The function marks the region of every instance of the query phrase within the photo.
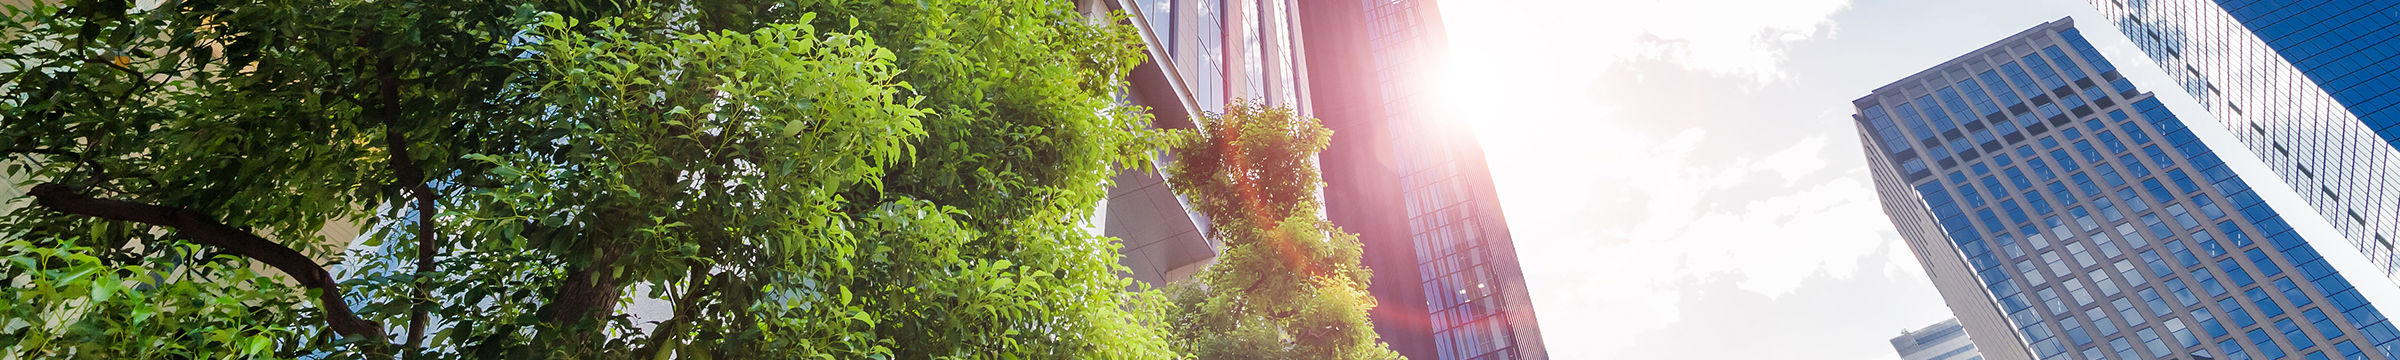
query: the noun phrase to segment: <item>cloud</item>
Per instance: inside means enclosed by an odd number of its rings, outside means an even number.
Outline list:
[[[1437,116],[1469,122],[1485,148],[1553,358],[1742,358],[1851,359],[1892,357],[1885,338],[1947,318],[1947,310],[1884,216],[1865,164],[1847,102],[1883,84],[1983,44],[1956,40],[1996,38],[2089,5],[2080,1],[1761,0],[1663,1],[1444,2],[1442,10],[1452,38],[1450,65],[1433,98],[1455,112]]]
[[[1927,318],[1939,319],[1948,316],[1942,309],[1910,306],[1919,303],[1940,301],[1933,288],[1918,275],[1881,273],[1865,268],[1895,257],[1910,257],[1902,244],[1889,244],[1874,251],[1871,257],[1860,259],[1852,272],[1820,272],[1808,274],[1799,290],[1781,297],[1769,297],[1741,289],[1738,277],[1720,277],[1699,281],[1677,292],[1686,304],[1679,315],[1682,321],[1635,336],[1627,353],[1697,360],[1760,359],[1765,353],[1781,359],[1892,359],[1898,356],[1886,340],[1904,330],[1932,324]],[[1832,309],[1874,309],[1878,311],[1837,311]],[[1899,327],[1885,325],[1894,324],[1912,324]]]
[[[1669,59],[1696,70],[1748,80],[1753,86],[1781,78],[1785,48],[1796,42],[1832,36],[1834,29],[1830,17],[1848,7],[1851,0],[1669,0],[1601,1],[1564,0],[1527,2],[1444,2],[1445,18],[1487,22],[1462,23],[1451,19],[1450,31],[1452,37],[1478,39],[1475,44],[1456,44],[1463,54],[1497,50],[1496,57],[1523,53],[1507,49],[1541,48],[1544,54],[1572,54],[1551,60],[1566,66],[1603,67],[1610,61],[1645,59]]]

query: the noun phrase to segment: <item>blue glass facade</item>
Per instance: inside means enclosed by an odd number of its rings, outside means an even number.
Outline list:
[[[1920,257],[1956,257],[1977,286],[1940,288],[1949,296],[1989,299],[1984,307],[1952,307],[1969,329],[2006,328],[2006,334],[1974,333],[1978,339],[2015,337],[2039,359],[2389,359],[2400,350],[2400,331],[2310,244],[2298,233],[2157,99],[2130,86],[2066,19],[2032,29],[1878,90],[1854,103],[1862,135],[1884,198],[1910,200],[1911,206],[1886,208]],[[1932,226],[1915,226],[1913,219],[1928,219]]]
[[[1952,319],[1915,331],[1908,332],[1890,340],[1902,360],[1984,360],[1970,340],[1965,328],[1956,320]]]
[[[2294,1],[2216,0],[2230,15],[2355,114],[2389,144],[2400,147],[2400,105],[2400,67],[2400,62],[2389,61],[2400,57],[2400,19],[2400,2],[2381,0],[2328,0]]]
[[[1518,334],[1518,322],[1529,321],[1531,312],[1526,302],[1504,300],[1512,287],[1522,286],[1521,275],[1514,265],[1513,245],[1506,240],[1507,233],[1481,162],[1479,147],[1473,140],[1439,128],[1443,124],[1420,115],[1426,111],[1415,107],[1424,88],[1418,70],[1440,53],[1426,50],[1439,38],[1425,25],[1420,1],[1360,0],[1367,13],[1367,33],[1384,112],[1396,126],[1386,127],[1395,147],[1410,239],[1416,253],[1418,277],[1426,295],[1426,315],[1434,335],[1438,359],[1516,359],[1540,356],[1540,349],[1521,349],[1517,337],[1536,334]],[[1507,265],[1491,260],[1502,258],[1497,252],[1506,252]]]
[[[2393,141],[2400,138],[2400,108],[2391,105],[2400,99],[2400,62],[2389,61],[2400,55],[2400,2],[2375,0],[2258,1],[2252,0],[2091,0],[2097,9],[2275,172],[2345,236],[2355,250],[2364,255],[2390,279],[2400,283],[2400,254],[2393,241],[2400,241],[2400,150]]]
[[[1292,107],[1304,114],[1312,113],[1306,94],[1306,70],[1301,68],[1303,56],[1296,46],[1301,36],[1293,0],[1134,0],[1133,9],[1141,12],[1144,23],[1159,43],[1151,45],[1161,48],[1174,62],[1196,100],[1199,111],[1210,113],[1222,111],[1231,99],[1250,99],[1277,106]]]

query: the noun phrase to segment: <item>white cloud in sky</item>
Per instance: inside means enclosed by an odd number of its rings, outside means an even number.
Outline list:
[[[1534,61],[1561,61],[1572,67],[1606,66],[1592,63],[1647,57],[1674,59],[1692,68],[1722,75],[1742,77],[1762,83],[1783,76],[1780,68],[1787,44],[1828,36],[1834,31],[1828,17],[1849,6],[1851,0],[1640,0],[1636,1],[1544,1],[1471,3],[1464,1],[1442,2],[1447,19],[1493,19],[1509,23],[1494,27],[1449,25],[1451,36],[1493,44],[1492,48],[1542,48],[1541,54],[1566,54],[1571,56]],[[1522,52],[1492,54],[1506,57]]]
[[[1500,192],[1552,358],[1742,359],[1769,352],[1780,358],[1849,360],[1894,357],[1884,339],[1950,315],[1882,211],[1846,103],[1878,86],[2026,27],[2090,8],[2082,0],[1631,0],[1442,1],[1452,56],[1446,73],[1437,74],[1437,99],[1453,112],[1441,117],[1469,121],[1481,141]],[[1725,346],[1700,352],[1690,346]]]

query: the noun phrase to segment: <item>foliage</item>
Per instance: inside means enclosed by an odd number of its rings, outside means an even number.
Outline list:
[[[1129,28],[1089,20],[1061,0],[567,2],[375,1],[171,1],[157,9],[96,0],[10,13],[0,39],[21,51],[1,56],[0,150],[18,173],[36,179],[31,206],[0,218],[0,237],[19,238],[3,250],[13,303],[0,310],[0,347],[12,355],[42,357],[337,357],[405,353],[423,357],[962,358],[1169,358],[1163,300],[1119,276],[1115,242],[1081,229],[1118,165],[1140,165],[1169,137],[1111,96],[1142,54]],[[356,224],[371,234],[351,249],[319,240],[327,224]],[[672,314],[634,319],[624,304],[662,302]]]
[[[1214,222],[1213,232],[1227,247],[1217,260],[1190,282],[1172,288],[1175,307],[1174,330],[1178,347],[1201,359],[1396,359],[1400,357],[1377,339],[1366,313],[1376,305],[1366,292],[1371,272],[1360,264],[1361,242],[1319,216],[1317,193],[1322,186],[1314,157],[1327,146],[1332,132],[1313,119],[1298,116],[1292,110],[1239,102],[1222,115],[1207,119],[1203,141],[1178,147],[1179,160],[1170,171],[1173,182]]]

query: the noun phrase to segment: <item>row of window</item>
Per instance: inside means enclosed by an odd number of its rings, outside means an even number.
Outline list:
[[[2044,266],[2036,266],[2006,231],[1987,205],[1964,174],[1955,172],[1947,177],[1964,200],[1954,202],[1937,179],[1918,188],[1941,223],[1984,276],[1990,288],[2038,352],[2046,358],[2064,356],[2068,347],[2084,348],[2083,355],[2093,359],[2108,351],[2096,345],[2095,331],[2101,339],[2121,333],[2100,306],[2080,312],[2093,321],[2090,329],[2074,318],[2072,311],[2102,301],[2089,295],[2093,289],[2109,300],[2133,328],[2150,322],[2132,310],[2132,304],[2103,267],[2081,274],[2097,288],[2087,290],[2070,269],[2081,269],[2099,265],[2085,245],[2098,248],[2103,259],[2115,259],[2124,255],[2103,231],[2086,235],[2080,243],[2041,197],[2045,190],[2070,210],[2064,211],[2086,232],[2101,228],[2077,199],[2089,198],[2132,248],[2138,250],[2155,275],[2164,279],[2159,285],[2186,307],[2203,305],[2188,284],[2171,274],[2183,273],[2167,266],[2155,250],[2164,249],[2188,268],[2204,265],[2159,215],[2164,214],[2183,230],[2202,229],[2190,236],[2213,258],[2229,254],[2184,204],[2174,203],[2177,193],[2168,191],[2123,143],[2112,136],[2100,138],[2102,146],[2094,147],[2077,132],[2063,131],[2059,136],[2075,143],[2075,154],[2091,167],[2117,191],[2104,194],[2056,138],[2046,137],[2039,140],[2061,170],[2050,169],[2030,146],[2018,148],[2017,154],[2048,186],[2036,189],[2006,154],[1996,155],[1990,164],[2002,165],[2001,173],[2009,175],[2028,203],[2033,203],[2052,232],[2047,234],[2035,230],[2013,199],[2001,199],[2010,193],[1993,175],[1989,164],[1979,162],[1968,167],[1983,179],[1982,184],[2022,227],[2015,236],[2023,236]],[[2289,243],[2285,253],[2322,292],[2355,324],[2368,324],[2366,337],[2377,343],[2388,343],[2393,334],[2390,325],[2362,301],[2357,301],[2355,292],[2303,246],[2295,236],[2233,176],[2184,129],[2150,99],[2135,105],[2195,167],[2208,169],[2203,175],[2223,193],[2235,194],[2235,206],[2281,243]],[[2115,267],[2139,297],[2161,317],[2171,317],[2154,328],[2140,328],[2131,338],[2148,346],[2155,357],[2171,355],[2163,338],[2172,337],[2187,348],[2201,344],[2190,326],[2172,310],[2128,260],[2119,259]],[[2149,145],[2144,155],[2168,170],[2167,178],[2192,199],[2191,206],[2213,221],[2229,216],[2206,193],[2200,193],[2195,179],[2182,171],[2155,145]],[[2224,299],[2218,302],[2238,329],[2256,324],[2246,311],[2241,310],[2215,274],[2204,268],[2194,270],[2192,280],[2201,285],[2199,292]],[[1959,205],[1976,208],[1984,230],[1993,232],[1999,248],[2016,262],[2014,272],[1998,264]],[[2011,273],[2022,276],[2051,316],[2063,316],[2057,331],[2067,335],[2063,344],[2040,314],[2035,313],[2016,283],[2008,281]],[[2112,154],[2142,179],[2143,189],[2162,203],[2157,212],[2106,162]],[[2211,340],[2230,335],[2214,314],[2202,306],[2187,314]],[[2146,247],[2147,242],[2136,230],[2124,214],[2109,199],[2113,196],[2124,202],[2161,241],[2158,247]],[[2237,287],[2253,285],[2253,278],[2230,257],[2215,263]],[[2239,248],[2252,245],[2249,236],[2232,221],[2224,221],[2218,228]],[[2249,336],[2254,347],[2269,358],[2279,358],[2284,351],[2268,337]],[[2307,296],[2288,278],[2277,279],[2296,308],[2306,305]],[[2252,259],[2269,277],[2284,273],[2257,248],[2251,248]],[[2133,145],[2146,145],[2151,141],[2133,122],[2124,122],[2119,129],[2135,139]],[[2253,303],[2273,317],[2285,312],[2270,299],[2252,295]],[[2131,356],[2132,344],[2126,337],[2107,341],[2109,349]],[[2332,324],[2319,309],[2307,308],[2309,323]],[[2346,340],[2335,344],[2337,354],[2358,354],[2358,348]],[[2236,344],[2225,349],[2228,358],[2248,358],[2249,353]],[[2297,351],[2311,349],[2315,342],[2304,338],[2289,341]],[[2067,256],[2051,250],[2045,236],[2057,236]],[[2106,134],[2105,125],[2095,120],[2084,123],[2097,134]],[[2298,334],[2297,327],[2278,326],[2283,334]],[[2343,331],[2322,332],[2332,339],[2342,339]],[[2047,277],[2061,278],[2058,286],[2047,286]],[[2126,120],[2122,112],[2111,112],[2111,120]],[[2068,181],[2084,193],[2080,197],[2069,190]],[[2056,175],[2060,170],[2070,174],[2062,180]],[[2166,330],[2167,337],[2160,337],[2157,330]],[[2046,277],[2038,272],[2045,269],[2052,273]],[[2205,347],[2192,354],[2205,355]],[[2265,330],[2253,330],[2249,333],[2265,334]],[[2323,324],[2319,329],[2338,329]],[[2072,268],[2064,262],[2074,260]],[[2072,298],[2074,306],[2065,305]]]
[[[1947,168],[1959,162],[1970,161],[1980,155],[1973,146],[1979,144],[1987,151],[2026,137],[2019,132],[2039,133],[2043,130],[2039,118],[2063,123],[2065,114],[2088,115],[2095,104],[2105,108],[2115,103],[2065,50],[2055,45],[2012,59],[1999,58],[2000,65],[1971,76],[1962,76],[1954,83],[1929,85],[1936,88],[1931,93],[1892,105],[1888,111],[1881,106],[1869,106],[1860,113],[1895,165],[1914,178],[1936,167]],[[2093,65],[2093,71],[2101,74],[2121,98],[2134,95],[2130,81],[2114,74],[2114,67],[2101,58],[2079,34],[2061,33],[2069,48]],[[1901,127],[1905,126],[1916,141],[1903,141]],[[1920,145],[1925,159],[1915,156]]]

